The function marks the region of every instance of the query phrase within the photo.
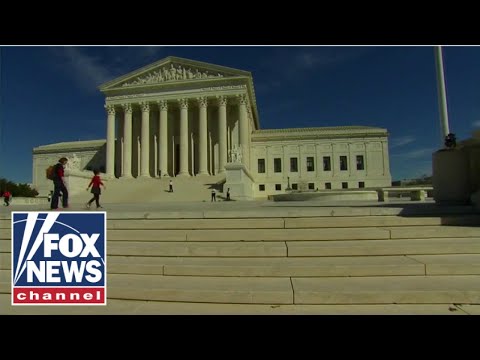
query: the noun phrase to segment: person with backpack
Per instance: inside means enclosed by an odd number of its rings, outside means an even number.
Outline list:
[[[68,161],[67,157],[62,157],[54,167],[53,173],[52,180],[54,184],[54,189],[50,204],[50,210],[58,210],[58,205],[60,193],[62,193],[62,205],[64,209],[69,207],[68,204],[68,192],[65,181],[64,174],[64,168]]]
[[[101,207],[99,202],[101,191],[100,185],[101,187],[102,185],[105,190],[106,188],[101,179],[99,175],[100,171],[95,169],[94,171],[94,175],[91,180],[86,190],[88,191],[91,185],[91,192],[93,195],[92,199],[87,202],[86,205],[87,208],[90,208],[92,202],[95,201],[96,203],[96,208],[102,208],[102,205]]]

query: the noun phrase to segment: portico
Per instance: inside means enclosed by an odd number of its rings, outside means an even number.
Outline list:
[[[257,127],[255,102],[250,73],[214,65],[210,68],[206,68],[204,63],[170,57],[143,69],[136,71],[102,85],[99,89],[106,95],[107,129],[106,160],[106,176],[119,178],[172,176],[187,177],[201,175],[206,176],[224,173],[229,153],[233,146],[240,146],[243,150],[243,160],[248,163],[248,153],[249,133]]]

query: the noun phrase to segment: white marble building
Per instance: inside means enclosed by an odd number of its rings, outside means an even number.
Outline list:
[[[389,165],[387,130],[373,127],[353,126],[277,129],[261,130],[254,89],[252,74],[249,72],[176,57],[168,57],[101,85],[99,89],[105,96],[107,140],[83,141],[45,145],[33,148],[33,183],[40,193],[46,192],[51,185],[45,178],[45,168],[63,155],[76,160],[69,162],[71,172],[79,175],[94,168],[100,169],[106,178],[115,179],[172,177],[225,176],[227,185],[244,198],[255,198],[284,192],[288,186],[293,189],[333,189],[390,186],[391,180]]]

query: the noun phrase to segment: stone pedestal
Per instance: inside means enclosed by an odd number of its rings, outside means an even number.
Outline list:
[[[461,149],[443,149],[434,153],[432,161],[433,171],[433,195],[434,199],[437,204],[468,204],[470,201],[470,190],[468,164],[468,157],[466,152]]]
[[[225,166],[226,178],[226,182],[224,186],[224,194],[226,194],[228,188],[230,188],[231,200],[253,200],[253,181],[251,176],[246,168],[244,164],[238,163],[227,163]]]

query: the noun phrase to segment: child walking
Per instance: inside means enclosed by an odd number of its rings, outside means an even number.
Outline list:
[[[11,193],[7,190],[3,193],[4,200],[4,204],[5,206],[9,206],[10,204],[11,197]]]
[[[106,188],[101,179],[99,175],[99,170],[94,170],[94,175],[91,180],[86,190],[88,191],[91,185],[91,192],[93,195],[92,199],[90,199],[86,204],[86,208],[90,208],[92,202],[95,201],[96,203],[96,208],[103,208],[100,205],[99,201],[101,193],[101,189],[100,186],[104,186],[103,187],[105,191]]]

